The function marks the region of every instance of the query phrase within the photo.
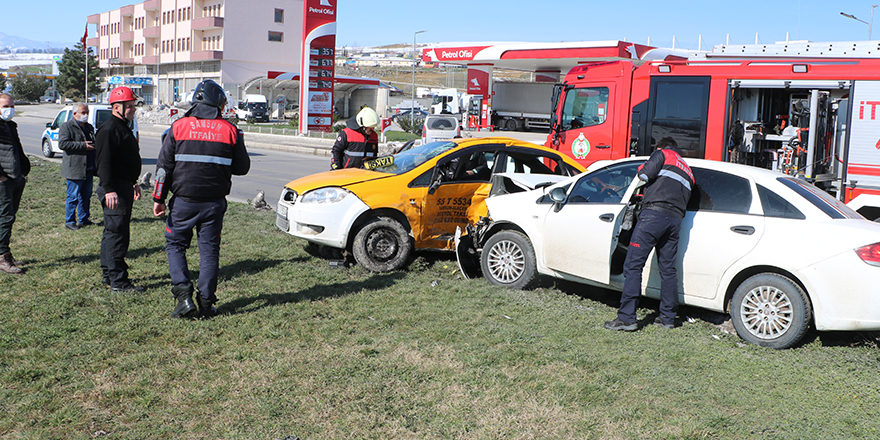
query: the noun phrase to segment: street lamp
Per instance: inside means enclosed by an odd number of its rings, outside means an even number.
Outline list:
[[[420,31],[414,32],[413,47],[413,56],[412,79],[412,97],[410,113],[411,117],[411,127],[414,123],[414,115],[415,95],[416,91],[415,84],[415,71],[417,62],[416,57],[416,35],[421,33],[425,33],[427,30],[422,30]]]
[[[869,41],[872,40],[872,30],[873,18],[874,8],[878,7],[878,5],[871,5],[871,15],[870,22],[865,21],[857,18],[853,15],[842,12],[840,12],[841,15],[855,20],[868,25],[869,27]]]

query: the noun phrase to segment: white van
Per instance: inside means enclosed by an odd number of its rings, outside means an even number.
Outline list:
[[[422,143],[424,144],[438,140],[451,139],[461,135],[459,121],[452,115],[429,115],[425,117],[422,132]]]
[[[245,94],[245,99],[239,102],[236,109],[236,115],[239,119],[244,120],[252,118],[258,121],[268,122],[269,120],[268,100],[264,95],[256,94]]]
[[[62,125],[73,117],[74,106],[68,105],[63,108],[57,115],[53,122],[46,124],[46,128],[42,136],[42,152],[46,158],[51,158],[63,152],[59,146],[59,130]],[[101,125],[112,116],[112,106],[105,104],[89,104],[89,117],[88,122],[97,130]],[[131,123],[136,138],[138,135],[138,131],[137,116]]]

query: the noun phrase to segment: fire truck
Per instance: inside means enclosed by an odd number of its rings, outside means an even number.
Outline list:
[[[716,46],[713,51],[649,60],[622,60],[584,64],[574,67],[553,90],[551,128],[545,145],[570,155],[584,164],[636,155],[649,155],[658,140],[669,135],[677,141],[683,156],[741,163],[777,170],[802,177],[854,207],[868,219],[880,218],[880,46],[875,42],[852,42],[844,43],[782,43],[771,45]]]

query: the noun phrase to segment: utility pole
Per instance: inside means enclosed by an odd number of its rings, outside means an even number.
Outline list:
[[[413,56],[412,79],[412,97],[410,113],[411,127],[414,121],[415,100],[416,96],[415,77],[415,71],[417,63],[416,56],[416,38],[417,34],[426,32],[426,30],[422,30],[414,33],[413,46]]]

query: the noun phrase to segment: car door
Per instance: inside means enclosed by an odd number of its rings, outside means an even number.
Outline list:
[[[48,128],[48,132],[51,145],[53,151],[57,152],[61,151],[58,145],[59,137],[59,130],[61,126],[69,119],[73,112],[69,110],[61,110],[57,115],[50,127]]]
[[[568,89],[565,93],[560,120],[561,140],[564,145],[570,145],[571,150],[570,155],[576,159],[594,161],[611,159],[611,147],[614,136],[614,118],[610,117],[611,105],[615,100],[615,89],[616,83],[611,81],[599,81],[590,83],[583,87]]]
[[[453,152],[439,160],[433,171],[432,182],[433,191],[425,191],[421,206],[421,230],[419,234],[419,240],[425,248],[450,250],[454,249],[453,239],[456,226],[463,228],[469,223],[476,223],[481,215],[486,216],[485,200],[490,191],[490,180],[496,152],[503,145],[484,145]]]
[[[626,206],[627,195],[632,194],[637,183],[635,177],[640,161],[631,161],[615,164],[586,174],[573,184],[559,209],[551,209],[546,216],[543,229],[544,233],[541,242],[544,264],[550,269],[605,284],[609,284],[611,268],[610,262],[619,232],[620,217]]]
[[[698,167],[691,167],[696,184],[687,213],[682,222],[677,262],[680,295],[684,295],[686,302],[688,297],[715,299],[719,283],[728,268],[756,246],[764,231],[764,219],[758,207],[759,198],[754,195],[754,186],[750,180],[729,173]],[[643,279],[646,295],[659,298],[660,277],[655,257],[651,257]]]

